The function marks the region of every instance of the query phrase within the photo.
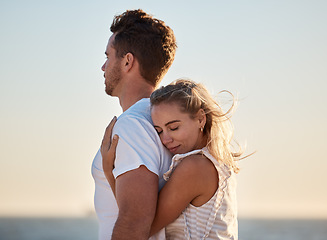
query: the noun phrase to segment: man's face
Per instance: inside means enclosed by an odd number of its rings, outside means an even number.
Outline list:
[[[106,88],[105,90],[108,95],[113,96],[117,96],[118,92],[117,91],[117,87],[119,84],[121,79],[121,75],[120,60],[116,55],[116,50],[114,49],[112,44],[114,40],[115,35],[113,34],[110,38],[108,42],[105,54],[106,54],[106,58],[107,58],[101,69],[104,71],[105,83]]]

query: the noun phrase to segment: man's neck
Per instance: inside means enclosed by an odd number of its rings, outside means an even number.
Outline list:
[[[124,112],[130,107],[134,104],[140,100],[144,98],[149,98],[154,89],[155,88],[148,85],[144,86],[139,85],[137,86],[132,86],[130,87],[124,92],[119,96],[119,101],[123,111]]]

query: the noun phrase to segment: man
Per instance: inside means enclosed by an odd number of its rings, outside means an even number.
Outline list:
[[[118,97],[123,113],[118,119],[112,132],[120,137],[116,152],[115,168],[113,172],[116,179],[116,201],[103,173],[100,149],[93,162],[92,169],[92,174],[95,180],[95,206],[99,221],[99,239],[109,239],[112,234],[112,239],[148,239],[151,225],[155,214],[158,192],[162,187],[164,183],[162,176],[169,168],[171,156],[161,143],[160,139],[152,125],[149,108],[150,103],[148,98],[158,85],[172,63],[174,59],[176,48],[176,42],[173,32],[163,21],[153,18],[141,10],[127,11],[120,15],[115,17],[110,29],[113,33],[108,42],[105,54],[108,58],[102,68],[105,78],[106,93],[111,96]],[[119,211],[116,202],[119,207]]]

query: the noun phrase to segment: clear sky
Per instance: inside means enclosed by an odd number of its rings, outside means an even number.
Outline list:
[[[100,145],[105,127],[113,116],[121,113],[118,101],[105,95],[103,74],[100,68],[105,60],[104,52],[110,33],[109,29],[113,16],[129,9],[141,8],[166,22],[174,30],[179,46],[174,63],[161,84],[165,85],[178,78],[186,77],[205,84],[214,95],[224,89],[232,91],[240,100],[238,108],[233,118],[236,138],[241,144],[247,143],[247,153],[258,151],[255,155],[241,162],[241,171],[238,177],[238,194],[239,216],[244,217],[312,217],[327,218],[327,173],[327,158],[324,152],[326,147],[327,121],[327,2],[323,0],[231,1],[161,1],[83,1],[43,1],[11,1],[1,0],[0,5],[0,166],[0,215],[50,216],[82,216],[93,211],[93,197],[94,185],[91,173],[92,160]]]

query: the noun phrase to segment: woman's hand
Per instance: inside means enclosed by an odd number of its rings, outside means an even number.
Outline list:
[[[114,195],[115,195],[115,179],[113,175],[112,171],[114,168],[114,163],[115,159],[116,149],[118,142],[118,135],[114,135],[113,139],[111,141],[112,130],[117,120],[116,116],[111,121],[106,129],[102,142],[100,151],[101,151],[102,158],[102,162],[104,173],[110,185]]]

